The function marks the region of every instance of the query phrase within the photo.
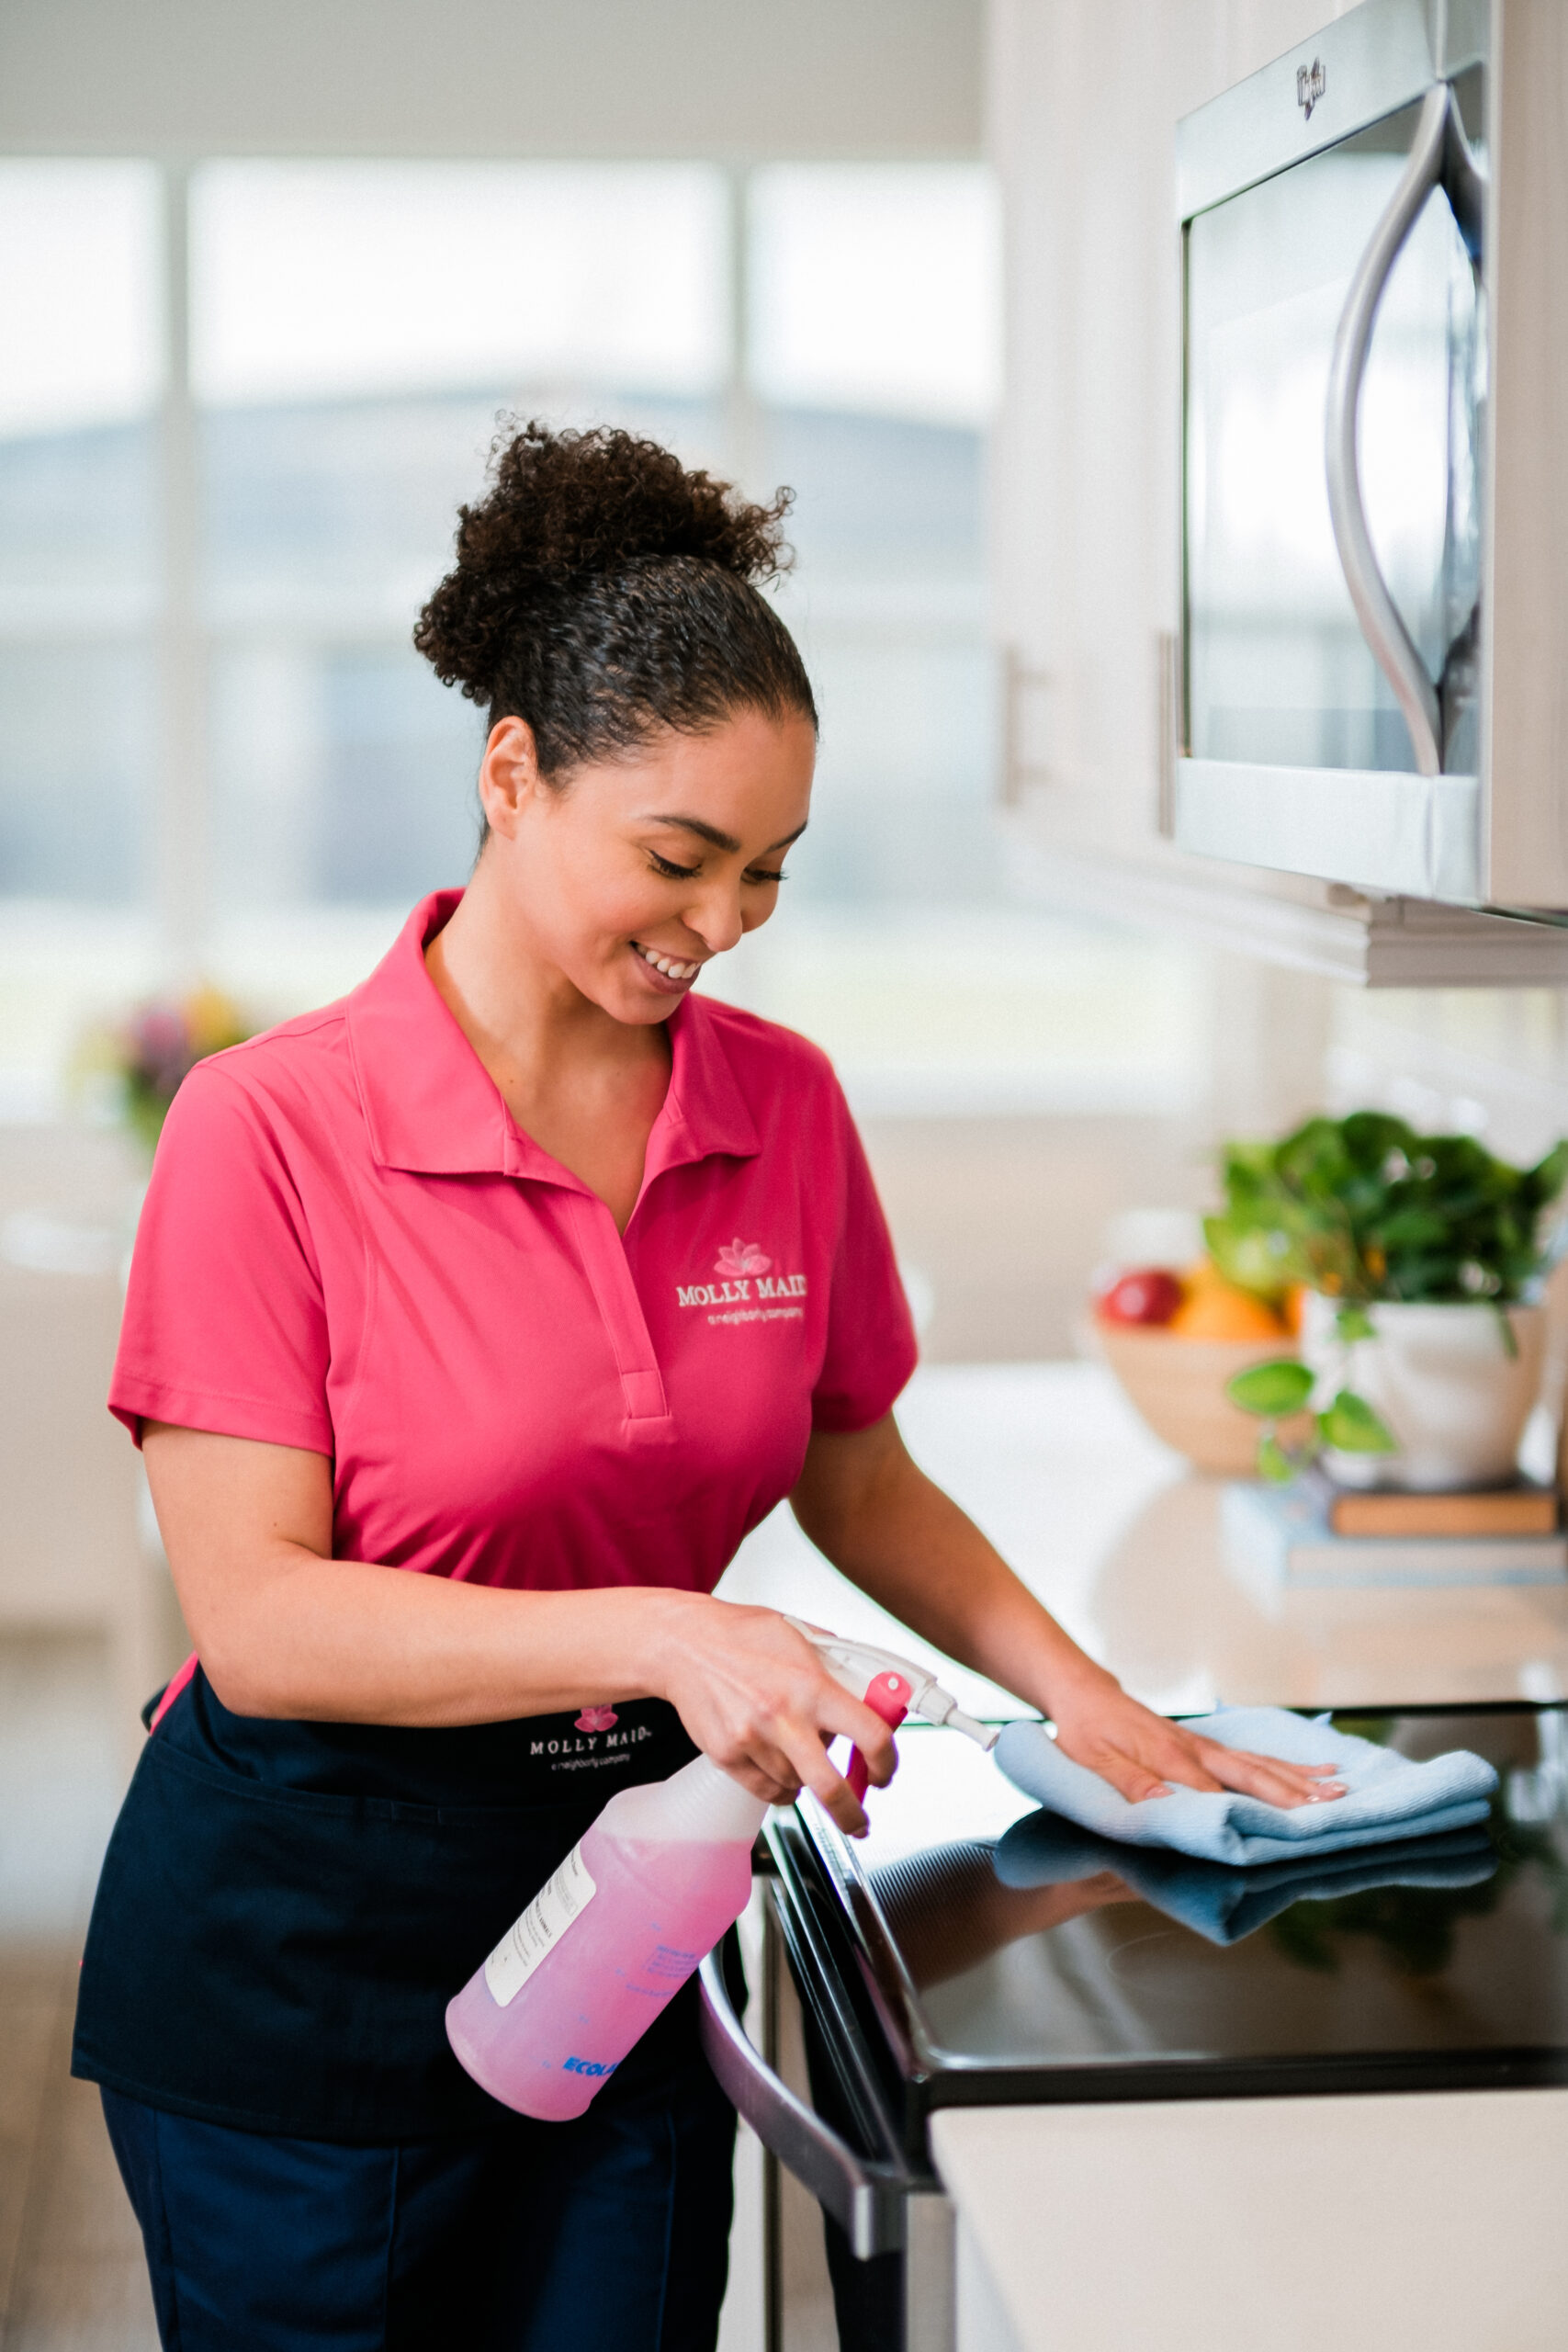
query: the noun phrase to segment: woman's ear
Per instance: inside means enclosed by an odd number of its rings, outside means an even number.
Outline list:
[[[534,731],[527,722],[513,715],[501,720],[491,729],[479,771],[479,797],[491,832],[513,839],[529,806],[547,789],[539,766]]]

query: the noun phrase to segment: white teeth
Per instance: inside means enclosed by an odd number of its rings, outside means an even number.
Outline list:
[[[683,963],[660,956],[633,941],[635,951],[664,976],[679,980],[686,980],[695,977],[700,967],[696,962]]]

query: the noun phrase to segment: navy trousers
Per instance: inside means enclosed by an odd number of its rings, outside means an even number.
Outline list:
[[[102,2102],[118,2162],[143,2234],[164,2352],[713,2352],[725,2283],[732,2195],[733,2112],[705,2067],[691,2066],[659,2088],[561,2125],[506,2115],[485,2134],[370,2147],[262,2135],[187,2119],[104,2090]]]

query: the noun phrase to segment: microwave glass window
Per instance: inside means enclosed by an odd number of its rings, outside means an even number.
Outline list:
[[[1403,171],[1419,109],[1413,107],[1194,218],[1188,228],[1186,498],[1189,749],[1194,758],[1253,765],[1409,770],[1416,764],[1405,724],[1356,621],[1333,537],[1325,470],[1325,410],[1332,345],[1354,271]],[[1475,765],[1474,636],[1480,549],[1478,488],[1484,402],[1484,335],[1476,271],[1441,189],[1429,196],[1399,255],[1380,304],[1360,398],[1359,474],[1371,538],[1389,589],[1443,699],[1446,769],[1466,773]]]

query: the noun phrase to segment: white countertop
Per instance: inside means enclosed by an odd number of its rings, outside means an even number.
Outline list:
[[[922,1367],[900,1404],[897,1417],[915,1459],[964,1506],[1077,1639],[1149,1703],[1166,1712],[1202,1712],[1221,1702],[1352,1706],[1568,1694],[1568,1586],[1291,1592],[1268,1611],[1235,1580],[1224,1562],[1217,1524],[1222,1482],[1200,1477],[1147,1433],[1103,1367],[1089,1363]],[[718,1589],[728,1599],[768,1603],[925,1657],[934,1656],[829,1567],[782,1506],[744,1544]],[[1002,1695],[955,1664],[944,1679],[972,1711],[998,1711]]]

